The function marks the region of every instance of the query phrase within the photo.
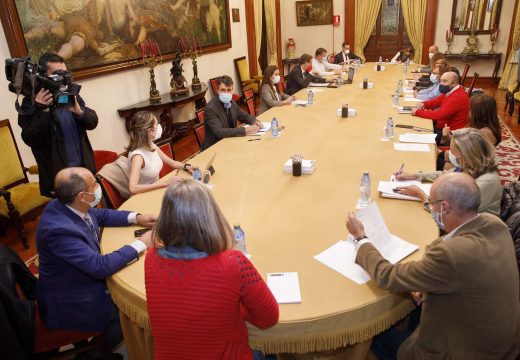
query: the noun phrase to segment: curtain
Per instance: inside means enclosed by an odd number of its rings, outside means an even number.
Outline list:
[[[266,27],[267,52],[268,64],[271,65],[277,65],[278,60],[277,57],[276,27],[276,0],[264,0],[265,23]]]
[[[507,89],[510,84],[515,82],[518,78],[518,62],[517,51],[520,47],[520,8],[517,10],[514,28],[512,42],[512,48],[501,77],[499,85],[499,89]]]
[[[382,0],[358,0],[355,4],[355,29],[354,52],[364,60],[365,60],[364,49],[374,28],[379,12],[381,8]]]
[[[401,5],[404,21],[407,31],[408,36],[414,49],[414,62],[417,64],[421,64],[424,35],[424,25],[425,21],[427,0],[401,0]]]
[[[263,9],[263,0],[254,0],[254,13],[255,35],[255,40],[257,59],[249,59],[249,61],[256,61],[257,63],[258,72],[260,75],[262,70],[258,60],[258,56],[261,52],[262,36]]]

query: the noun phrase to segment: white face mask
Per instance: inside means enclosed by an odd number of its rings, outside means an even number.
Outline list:
[[[441,230],[445,230],[445,226],[442,220],[442,215],[443,209],[441,204],[441,209],[440,213],[435,211],[432,208],[431,215],[431,216],[434,221]]]
[[[96,207],[99,203],[102,197],[102,191],[101,186],[98,185],[95,191],[96,192],[84,192],[90,194],[94,194],[95,198],[92,202],[89,202],[89,204],[92,208]]]
[[[349,54],[350,52],[350,50],[348,49],[344,51],[346,52],[344,53]]]
[[[220,93],[218,94],[220,102],[224,103],[222,104],[227,104],[231,102],[232,98],[232,93]]]
[[[450,162],[456,167],[461,168],[460,164],[458,163],[457,158],[451,151],[452,150],[448,150],[448,154]]]
[[[434,84],[436,84],[439,80],[436,74],[432,73],[430,76],[430,81]]]
[[[429,56],[430,61],[433,57],[434,53],[430,52],[429,55]]]
[[[161,138],[163,131],[161,124],[158,124],[158,125],[157,129],[155,133],[155,137],[154,140],[157,140]]]
[[[278,84],[280,81],[280,77],[279,75],[275,75],[274,77],[273,84]]]

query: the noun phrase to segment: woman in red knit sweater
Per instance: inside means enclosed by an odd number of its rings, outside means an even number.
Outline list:
[[[195,180],[184,180],[171,186],[166,190],[158,220],[151,235],[156,246],[148,251],[145,262],[145,280],[148,311],[154,343],[155,359],[253,359],[253,353],[248,344],[248,333],[245,320],[263,330],[273,326],[278,322],[278,304],[265,283],[250,261],[239,251],[233,249],[234,237],[231,229],[207,187]]]

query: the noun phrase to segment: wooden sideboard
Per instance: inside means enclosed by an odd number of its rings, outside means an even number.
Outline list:
[[[451,54],[445,54],[446,59],[450,59],[459,60],[463,62],[484,61],[488,61],[493,60],[495,61],[495,65],[492,76],[494,81],[498,83],[498,72],[500,68],[502,57],[502,53],[498,53],[492,54],[487,53],[471,54],[473,55],[459,53],[455,54],[453,53]],[[472,73],[468,74],[469,75]]]

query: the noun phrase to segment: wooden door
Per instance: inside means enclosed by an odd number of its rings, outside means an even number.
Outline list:
[[[383,0],[381,8],[372,34],[364,50],[364,53],[367,61],[377,61],[380,55],[385,60],[390,60],[397,52],[405,47],[412,46],[407,34],[402,14],[400,0]],[[422,49],[418,49],[420,52]]]

